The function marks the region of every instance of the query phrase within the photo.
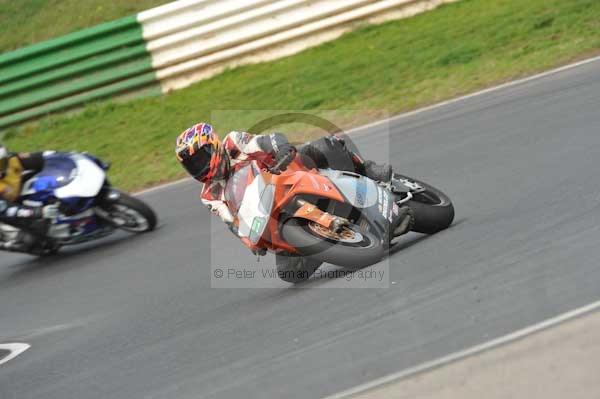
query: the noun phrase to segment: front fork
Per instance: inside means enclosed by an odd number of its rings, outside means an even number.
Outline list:
[[[95,212],[97,216],[113,225],[116,225],[118,228],[118,223],[114,221],[110,211],[113,205],[118,202],[121,197],[120,191],[114,188],[107,183],[106,183],[98,195],[96,203]]]
[[[341,232],[344,228],[350,224],[348,220],[342,217],[336,216],[323,211],[316,206],[302,199],[297,199],[296,203],[299,207],[296,211],[293,216],[298,218],[302,218],[316,223],[335,233]]]

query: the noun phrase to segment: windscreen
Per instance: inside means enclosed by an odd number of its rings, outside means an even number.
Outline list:
[[[65,186],[73,180],[77,166],[73,160],[67,156],[60,154],[62,155],[54,155],[46,157],[44,161],[44,168],[35,177],[35,181],[32,186],[38,191],[41,191],[49,189],[53,189]]]
[[[225,188],[225,198],[228,204],[228,206],[233,215],[237,214],[241,205],[247,186],[252,182],[258,171],[250,163],[245,166],[237,170],[228,181]]]

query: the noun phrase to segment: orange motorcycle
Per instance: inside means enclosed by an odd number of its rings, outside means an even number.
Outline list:
[[[294,158],[285,171],[279,174],[277,165],[268,169],[261,168],[258,162],[252,161],[237,169],[228,181],[225,190],[225,199],[234,217],[239,238],[254,251],[269,251],[291,257],[306,258],[307,262],[295,262],[294,276],[287,276],[279,269],[280,277],[286,281],[295,282],[307,279],[323,261],[350,269],[359,269],[379,262],[390,248],[391,233],[400,205],[410,206],[414,213],[414,224],[412,230],[419,233],[432,234],[448,227],[454,218],[454,209],[451,201],[443,192],[427,184],[396,173],[390,183],[379,183],[357,173],[328,169],[309,169],[304,166],[294,151],[287,155]]]

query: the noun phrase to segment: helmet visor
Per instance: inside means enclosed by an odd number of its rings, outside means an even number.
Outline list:
[[[186,152],[182,156],[182,160],[181,162],[183,166],[192,177],[199,180],[205,177],[209,171],[210,167],[210,163],[212,154],[212,146],[202,146],[192,155]]]

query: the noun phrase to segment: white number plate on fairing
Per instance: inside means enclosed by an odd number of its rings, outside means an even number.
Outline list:
[[[274,199],[274,185],[266,184],[261,175],[257,175],[252,182],[246,189],[237,216],[239,220],[238,233],[239,237],[248,237],[251,242],[255,244],[259,241],[267,226],[270,216]]]

